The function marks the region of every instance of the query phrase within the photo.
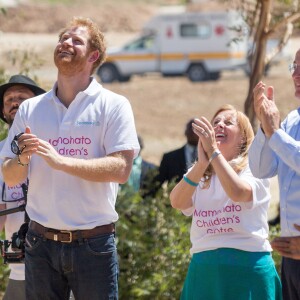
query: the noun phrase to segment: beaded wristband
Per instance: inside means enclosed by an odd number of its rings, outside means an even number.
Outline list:
[[[213,159],[220,154],[221,154],[220,150],[215,150],[212,154],[208,162],[210,164]]]
[[[184,181],[190,185],[195,187],[198,186],[198,183],[196,183],[191,180],[185,176],[183,176]]]
[[[20,160],[20,155],[18,155],[18,165],[22,166],[23,167],[30,165],[28,164],[30,163],[23,164]]]

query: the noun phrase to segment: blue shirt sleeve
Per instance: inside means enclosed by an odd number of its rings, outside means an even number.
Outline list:
[[[300,173],[300,142],[295,140],[293,137],[289,136],[286,132],[281,129],[279,129],[273,134],[271,138],[270,137],[269,145],[276,154],[283,162],[285,164],[291,169],[297,172],[298,173]]]
[[[264,134],[260,127],[249,150],[249,165],[252,173],[255,177],[260,178],[269,178],[277,175],[278,163],[277,155],[269,145],[269,141]]]

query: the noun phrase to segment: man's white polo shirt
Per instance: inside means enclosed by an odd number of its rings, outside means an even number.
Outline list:
[[[100,158],[117,151],[134,150],[137,156],[139,148],[132,110],[129,100],[104,88],[93,78],[88,88],[84,92],[79,92],[68,108],[63,105],[55,95],[57,84],[47,93],[23,102],[18,111],[15,118],[5,145],[0,155],[2,157],[15,157],[10,148],[10,143],[15,135],[24,131],[26,126],[30,127],[32,133],[41,139],[47,141],[63,156],[86,159]],[[49,167],[43,159],[37,155],[32,155],[29,170],[29,185],[27,211],[30,218],[46,227],[68,230],[93,228],[97,226],[117,221],[118,217],[115,207],[118,188],[118,184],[111,182],[95,182],[87,181]]]

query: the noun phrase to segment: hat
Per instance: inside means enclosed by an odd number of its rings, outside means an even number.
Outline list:
[[[9,88],[16,85],[22,85],[30,89],[35,95],[36,96],[45,93],[46,91],[39,87],[37,85],[33,80],[28,77],[24,75],[14,75],[9,79],[8,83],[4,84],[0,86],[0,118],[4,121],[6,122],[2,111],[3,109],[3,98],[4,94],[8,88]]]

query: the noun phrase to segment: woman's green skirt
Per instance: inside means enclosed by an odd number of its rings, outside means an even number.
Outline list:
[[[214,250],[201,252],[194,254],[190,263],[187,275],[181,296],[181,300],[282,300],[281,283],[272,258],[270,252],[251,252],[228,248],[221,248]]]

